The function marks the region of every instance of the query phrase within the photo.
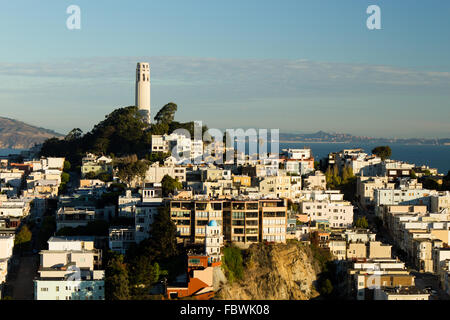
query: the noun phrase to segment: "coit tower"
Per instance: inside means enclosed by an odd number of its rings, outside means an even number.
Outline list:
[[[135,99],[136,99],[135,103],[146,122],[150,124],[151,120],[150,111],[150,70],[149,63],[142,62],[138,62],[136,70],[136,86]]]

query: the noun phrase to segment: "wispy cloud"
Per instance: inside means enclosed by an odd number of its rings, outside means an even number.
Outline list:
[[[394,118],[381,130],[410,130],[413,121],[422,126],[423,131],[434,130],[430,114],[437,111],[445,118],[449,113],[450,72],[408,69],[391,66],[325,62],[301,59],[293,60],[271,59],[234,59],[142,56],[138,57],[98,57],[28,63],[0,63],[0,103],[2,115],[25,120],[31,119],[34,123],[61,131],[66,131],[76,126],[82,126],[78,122],[83,121],[87,130],[115,107],[134,104],[134,84],[136,61],[148,61],[151,65],[152,99],[153,112],[169,101],[174,101],[182,106],[177,114],[182,120],[193,119],[202,119],[217,127],[234,126],[265,126],[299,130],[298,126],[312,130],[311,128],[341,130],[362,134],[360,123],[371,117],[371,122],[362,126],[375,132],[381,128],[373,122],[384,114],[402,115],[405,128],[396,127]],[[405,118],[405,111],[410,111],[414,116],[409,115]],[[439,126],[440,133],[446,131]]]
[[[450,72],[422,71],[391,66],[352,64],[310,61],[304,59],[292,60],[270,59],[230,59],[208,58],[174,57],[95,57],[82,59],[74,59],[67,61],[61,61],[26,63],[0,63],[0,76],[59,77],[69,79],[108,79],[129,81],[130,75],[134,74],[133,69],[137,61],[150,61],[152,70],[152,80],[164,84],[172,84],[177,85],[181,83],[203,85],[232,82],[253,81],[260,83],[280,84],[280,83],[293,85],[312,82],[329,83],[344,81],[354,81],[358,83],[375,84],[383,83],[383,81],[395,83],[399,85],[450,85]]]

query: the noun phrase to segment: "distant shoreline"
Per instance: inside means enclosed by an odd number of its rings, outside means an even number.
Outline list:
[[[291,140],[280,140],[279,143],[295,143],[302,144],[300,143],[309,144],[307,143],[312,144],[312,143],[317,144],[398,144],[402,145],[419,146],[450,146],[450,144],[417,144],[411,143],[391,142],[351,142],[353,141],[347,142],[326,141],[311,141]]]

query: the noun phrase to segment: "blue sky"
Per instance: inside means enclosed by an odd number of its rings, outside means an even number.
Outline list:
[[[10,117],[65,133],[74,127],[79,127],[86,131],[115,108],[134,104],[134,74],[136,61],[150,61],[152,74],[152,116],[167,102],[172,101],[179,105],[178,121],[201,120],[211,127],[223,128],[244,127],[278,128],[286,132],[338,131],[360,135],[387,137],[450,137],[450,2],[438,0],[423,1],[337,0],[227,1],[122,1],[48,0],[43,3],[17,0],[1,4],[0,17],[0,115]],[[382,30],[369,31],[366,27],[366,8],[374,3],[381,7]],[[81,7],[81,30],[67,30],[66,25],[66,9],[71,3]]]

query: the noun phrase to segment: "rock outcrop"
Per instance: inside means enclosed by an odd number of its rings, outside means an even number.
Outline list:
[[[267,245],[263,243],[250,246],[248,250],[248,255],[243,279],[232,283],[223,284],[221,288],[216,295],[216,299],[241,300],[307,300],[318,296],[319,295],[314,286],[318,273],[320,272],[318,264],[314,259],[309,247],[295,243]]]

